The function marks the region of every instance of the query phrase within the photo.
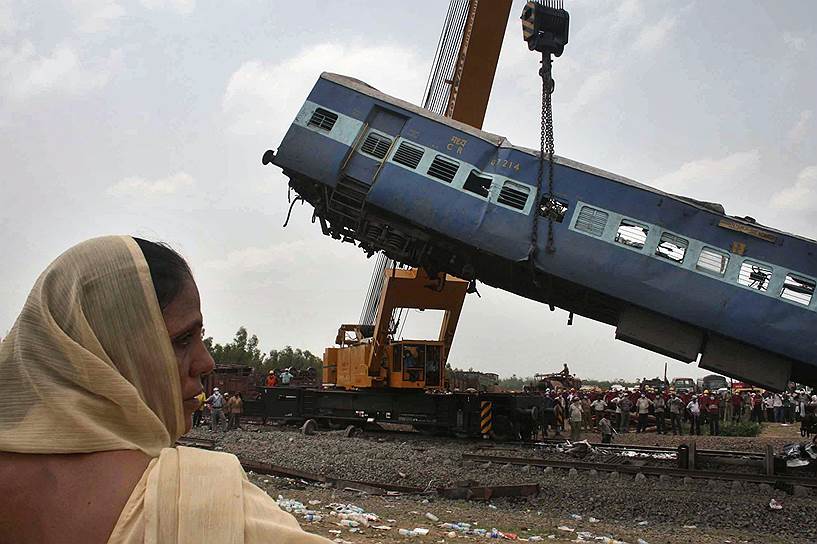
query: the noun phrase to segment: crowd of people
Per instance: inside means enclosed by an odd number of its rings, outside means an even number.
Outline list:
[[[789,423],[801,422],[803,437],[817,424],[817,394],[811,395],[802,390],[782,393],[750,391],[706,390],[699,394],[690,392],[677,392],[673,389],[658,391],[647,388],[643,390],[594,392],[567,390],[547,391],[544,430],[545,437],[552,431],[557,437],[569,427],[571,440],[577,440],[583,430],[601,432],[603,441],[611,441],[613,434],[628,433],[634,427],[636,434],[654,429],[657,434],[700,435],[707,429],[709,435],[719,435],[723,423],[735,424],[743,421]]]
[[[197,398],[200,402],[199,407],[193,414],[193,427],[198,427],[208,421],[211,432],[218,429],[224,432],[235,429],[240,429],[240,423],[243,412],[243,395],[239,392],[231,394],[227,392],[222,393],[218,387],[214,387],[212,393],[208,398],[203,392]]]

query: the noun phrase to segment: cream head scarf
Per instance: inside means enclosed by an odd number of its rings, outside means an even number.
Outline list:
[[[39,277],[10,333],[0,345],[0,451],[23,453],[76,453],[125,449],[140,450],[156,458],[162,449],[171,446],[184,431],[185,426],[177,364],[151,279],[149,268],[137,243],[128,236],[112,236],[89,240],[69,249],[54,261]]]

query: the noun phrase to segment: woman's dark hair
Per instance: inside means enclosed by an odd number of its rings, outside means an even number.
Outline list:
[[[186,261],[175,251],[165,244],[153,242],[133,237],[139,246],[149,267],[152,281],[160,307],[163,311],[171,303],[180,292],[185,281],[192,278],[192,273]]]

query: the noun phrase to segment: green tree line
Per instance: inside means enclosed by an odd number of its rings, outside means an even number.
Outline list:
[[[231,342],[224,344],[215,343],[212,337],[205,338],[204,342],[210,353],[217,364],[247,365],[262,373],[266,373],[272,369],[291,368],[299,370],[312,367],[320,372],[322,365],[322,359],[309,351],[287,345],[283,349],[264,352],[259,348],[259,338],[254,334],[250,335],[245,327],[241,325]]]

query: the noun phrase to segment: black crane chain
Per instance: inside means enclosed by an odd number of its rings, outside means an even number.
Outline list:
[[[554,156],[555,150],[552,109],[552,94],[554,87],[550,69],[551,61],[548,53],[543,53],[541,74],[542,82],[542,90],[540,124],[540,143],[537,180],[537,200],[534,204],[533,226],[531,236],[531,245],[529,256],[534,273],[534,279],[536,283],[535,268],[535,258],[538,247],[538,222],[540,213],[546,215],[548,220],[548,228],[546,248],[546,253],[555,253],[555,248],[553,230],[553,213],[557,213],[557,210],[552,209],[554,205]],[[548,179],[546,199],[542,194],[546,156],[548,168]]]
[[[544,154],[546,151],[548,158],[548,190],[547,195],[548,199],[547,203],[548,209],[547,213],[548,219],[548,234],[546,250],[549,254],[555,252],[554,238],[553,233],[553,215],[555,206],[553,188],[554,190],[554,159],[555,147],[553,123],[552,102],[552,95],[553,87],[552,82],[547,82],[548,78],[543,77],[542,117],[540,130],[541,134],[540,141],[540,164],[544,162]],[[538,185],[541,185],[541,177]]]

